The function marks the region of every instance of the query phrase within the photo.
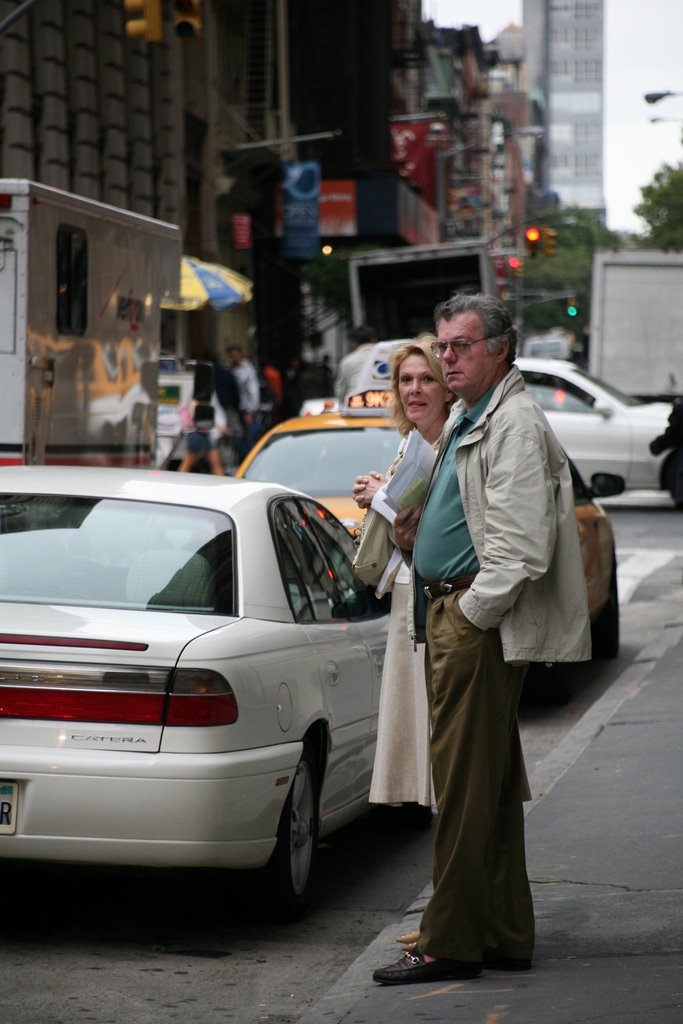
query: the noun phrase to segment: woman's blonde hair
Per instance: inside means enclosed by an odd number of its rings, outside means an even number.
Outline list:
[[[396,348],[391,354],[391,374],[392,396],[391,408],[392,414],[392,421],[402,435],[406,436],[414,426],[405,413],[399,394],[399,386],[400,368],[405,359],[412,355],[423,356],[427,361],[434,377],[448,393],[445,404],[447,414],[455,397],[448,389],[445,383],[440,363],[432,351],[431,346],[437,340],[436,336],[429,332],[423,332],[414,339]]]

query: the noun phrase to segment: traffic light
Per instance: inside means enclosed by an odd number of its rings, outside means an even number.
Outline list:
[[[202,0],[175,0],[175,34],[184,39],[198,39],[202,37]]]
[[[541,245],[543,256],[555,256],[557,249],[557,234],[556,230],[544,226],[541,230]]]
[[[163,33],[162,0],[124,0],[125,33],[128,38],[139,39],[156,42],[162,41]]]
[[[529,226],[525,232],[525,236],[527,252],[532,259],[537,253],[541,237],[541,233],[539,228],[535,226]]]
[[[523,264],[521,259],[515,255],[508,258],[508,268],[511,275],[517,277],[523,276]]]
[[[573,318],[577,316],[578,310],[575,297],[568,297],[566,305],[566,311],[568,316]]]

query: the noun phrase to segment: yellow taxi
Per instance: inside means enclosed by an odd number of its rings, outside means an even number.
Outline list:
[[[288,482],[288,486],[318,498],[354,535],[359,528],[364,514],[351,497],[352,484],[358,474],[373,469],[383,473],[393,461],[401,441],[401,436],[389,419],[386,408],[373,410],[363,408],[355,410],[348,409],[292,418],[276,425],[259,440],[238,468],[234,475],[254,481]]]
[[[300,490],[314,497],[331,510],[353,535],[357,534],[364,514],[350,496],[353,480],[358,474],[372,470],[384,472],[394,459],[401,437],[391,423],[387,410],[373,394],[374,408],[360,407],[289,419],[275,426],[261,438],[239,467],[235,475],[254,481],[273,481]],[[606,473],[594,474],[589,487],[570,459],[579,533],[592,629],[594,657],[615,658],[619,649],[619,609],[614,535],[608,517],[596,498],[614,495],[624,490],[624,478]]]

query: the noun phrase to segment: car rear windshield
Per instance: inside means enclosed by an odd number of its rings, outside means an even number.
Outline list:
[[[136,501],[52,495],[0,494],[0,601],[45,604],[82,605],[141,610],[154,610],[231,615],[235,606],[233,578],[233,533],[229,517],[209,510]]]
[[[350,495],[354,477],[370,470],[385,472],[394,459],[400,442],[400,434],[393,427],[367,426],[316,430],[275,434],[254,458],[244,474],[244,478],[255,481],[270,481],[291,487],[316,497],[334,497]]]

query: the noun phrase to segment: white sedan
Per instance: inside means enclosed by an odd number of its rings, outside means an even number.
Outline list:
[[[263,882],[279,911],[291,917],[305,910],[318,838],[358,816],[366,810],[373,761],[379,694],[388,622],[386,609],[352,573],[353,544],[345,528],[318,502],[278,485],[154,471],[25,467],[0,469],[0,857],[99,864],[264,869]]]
[[[542,407],[557,436],[585,479],[589,481],[594,473],[607,472],[622,476],[628,489],[663,489],[672,492],[675,467],[674,453],[670,452],[654,457],[649,450],[649,442],[666,428],[671,405],[662,402],[641,403],[587,373],[570,361],[519,357],[516,362],[525,379],[527,389]]]

